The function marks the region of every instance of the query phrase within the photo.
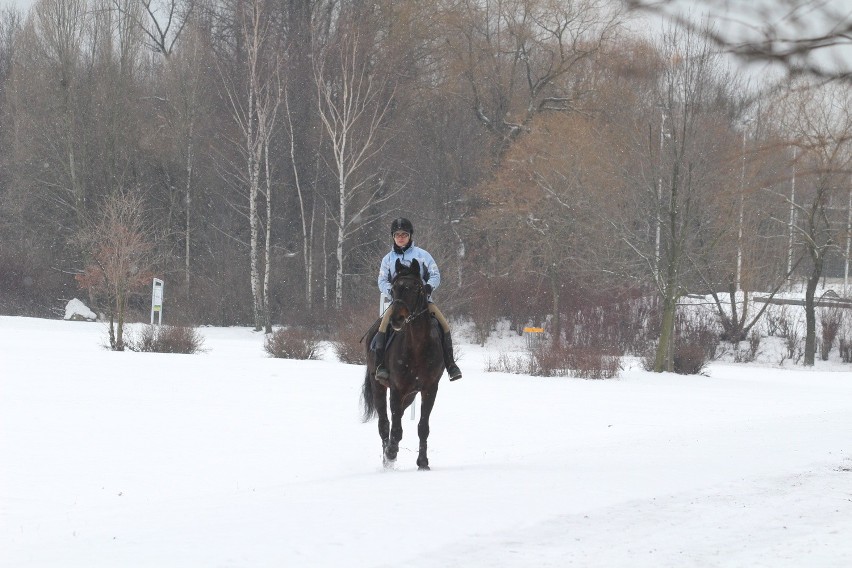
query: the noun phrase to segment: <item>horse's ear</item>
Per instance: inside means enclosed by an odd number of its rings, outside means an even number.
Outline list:
[[[399,273],[401,271],[405,269],[405,267],[398,258],[396,261],[395,270],[395,272]]]
[[[420,274],[420,265],[417,259],[413,259],[411,263],[409,268],[413,273]]]

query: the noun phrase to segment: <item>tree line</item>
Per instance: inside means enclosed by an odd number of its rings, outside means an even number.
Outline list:
[[[147,313],[143,284],[153,275],[166,280],[169,315],[186,324],[251,325],[260,330],[284,323],[327,325],[375,310],[377,261],[390,245],[389,222],[402,215],[415,221],[415,241],[436,256],[443,275],[438,301],[450,314],[467,315],[486,328],[498,317],[547,325],[556,339],[570,333],[561,320],[573,311],[631,298],[652,297],[656,370],[671,368],[679,299],[689,292],[713,295],[725,339],[742,341],[761,314],[749,293],[775,293],[804,278],[810,363],[815,349],[815,291],[823,276],[848,277],[852,191],[850,187],[850,101],[847,83],[801,72],[767,83],[745,77],[726,61],[714,22],[674,21],[652,36],[628,31],[633,14],[616,1],[502,0],[379,0],[38,0],[26,14],[7,9],[0,16],[0,266],[0,312],[48,316],[65,300],[84,293],[95,307],[123,320],[125,310]]]

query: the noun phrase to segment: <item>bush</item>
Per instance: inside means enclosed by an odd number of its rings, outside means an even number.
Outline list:
[[[569,357],[569,365],[571,369],[571,376],[590,379],[605,379],[617,377],[622,368],[620,357],[605,353],[599,350],[587,348],[585,349],[574,349]]]
[[[596,349],[569,347],[562,344],[555,345],[548,343],[523,355],[513,356],[505,352],[500,352],[496,359],[487,358],[485,370],[489,372],[502,372],[547,377],[569,377],[595,379],[604,379],[617,377],[622,368],[620,357]]]
[[[500,351],[494,360],[490,355],[486,358],[485,365],[486,372],[502,372],[516,374],[525,374],[535,376],[539,374],[536,367],[535,359],[530,352],[517,357],[512,356],[508,352]]]
[[[842,324],[842,317],[843,313],[838,309],[834,308],[820,311],[820,320],[822,332],[822,339],[820,343],[820,356],[823,361],[828,360],[831,349],[834,343]]]
[[[203,351],[202,347],[204,339],[195,328],[176,326],[162,326],[147,325],[137,334],[132,334],[125,343],[129,350],[140,352],[192,354]]]
[[[364,342],[366,338],[362,341],[359,341],[359,336],[354,335],[350,329],[347,333],[338,333],[336,338],[333,342],[338,359],[344,363],[361,365],[366,364],[366,347]]]
[[[569,376],[578,378],[603,379],[617,377],[622,367],[618,356],[607,353],[599,349],[588,347],[571,347],[560,344],[550,344],[543,346],[531,354],[532,362],[530,366],[535,372],[530,374],[541,376]]]
[[[846,363],[852,363],[852,342],[842,337],[839,341],[839,349],[841,360]]]
[[[348,308],[338,315],[338,325],[334,327],[332,342],[336,355],[341,362],[349,364],[366,364],[366,347],[365,343],[371,335],[368,330],[378,326],[377,316],[373,305]]]
[[[754,362],[757,357],[761,340],[761,336],[756,330],[752,330],[748,340],[749,344],[748,349],[744,350],[736,349],[734,356],[734,361],[738,363],[747,363]]]
[[[676,346],[673,361],[673,369],[675,373],[689,375],[696,374],[700,374],[708,362],[708,358],[704,347],[699,344],[693,343],[680,343]]]
[[[267,335],[264,349],[271,357],[280,358],[310,360],[318,359],[321,354],[320,340],[317,332],[306,330],[281,328],[272,333]]]

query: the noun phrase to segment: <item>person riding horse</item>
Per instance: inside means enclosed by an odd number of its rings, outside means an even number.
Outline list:
[[[411,221],[405,218],[397,218],[391,224],[391,234],[394,242],[392,250],[382,259],[378,279],[378,288],[387,297],[392,299],[392,289],[391,284],[396,273],[396,261],[400,261],[403,266],[410,266],[413,259],[417,259],[423,270],[421,274],[428,301],[428,309],[440,324],[443,331],[442,349],[446,368],[451,381],[462,378],[462,374],[454,359],[452,340],[449,325],[445,317],[431,299],[431,293],[441,284],[440,272],[432,256],[424,249],[414,246],[412,240],[414,229]],[[375,379],[380,382],[387,382],[390,374],[384,364],[387,330],[390,320],[391,310],[387,310],[382,319],[376,335],[375,349],[377,365]]]

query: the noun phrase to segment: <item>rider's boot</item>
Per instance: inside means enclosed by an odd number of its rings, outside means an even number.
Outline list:
[[[377,332],[375,338],[376,369],[375,374],[375,379],[380,382],[387,382],[389,378],[389,373],[384,364],[386,340],[386,332]]]
[[[462,374],[454,359],[452,340],[450,332],[448,330],[444,335],[442,344],[444,359],[447,371],[451,382],[462,378]]]

